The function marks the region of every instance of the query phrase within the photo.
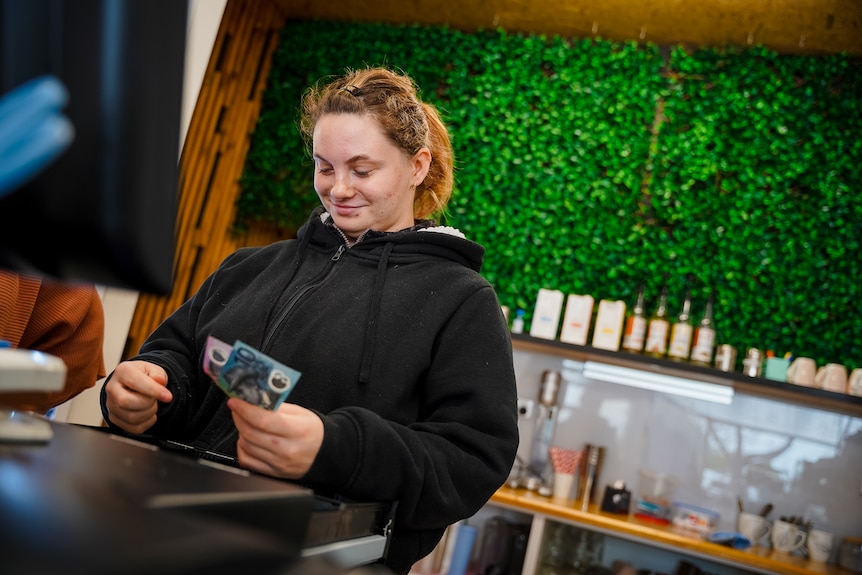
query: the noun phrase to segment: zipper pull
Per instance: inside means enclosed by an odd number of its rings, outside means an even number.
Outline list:
[[[339,260],[342,254],[345,250],[346,249],[344,245],[340,245],[335,254],[332,256],[331,261],[335,262]]]

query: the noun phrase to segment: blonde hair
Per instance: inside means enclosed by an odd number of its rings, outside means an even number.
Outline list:
[[[309,152],[311,148],[313,130],[318,120],[326,114],[348,114],[369,115],[376,121],[388,138],[406,154],[411,157],[425,146],[431,153],[431,163],[426,177],[416,188],[414,198],[414,219],[426,219],[444,212],[452,193],[454,181],[454,156],[448,131],[436,107],[420,100],[415,83],[409,76],[380,67],[349,71],[342,76],[327,83],[319,82],[307,89],[303,97],[299,127]]]

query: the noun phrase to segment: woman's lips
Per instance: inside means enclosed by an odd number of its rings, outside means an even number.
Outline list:
[[[339,215],[344,216],[348,216],[355,215],[361,208],[361,206],[342,205],[336,204],[332,204],[332,209]]]

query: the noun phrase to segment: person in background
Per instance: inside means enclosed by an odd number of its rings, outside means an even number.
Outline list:
[[[366,68],[309,88],[304,97],[300,125],[314,163],[314,187],[321,202],[293,239],[236,251],[225,259],[198,291],[150,334],[137,356],[120,363],[102,387],[102,410],[107,425],[118,432],[173,439],[232,456],[246,469],[299,482],[321,494],[357,501],[398,502],[385,565],[395,573],[407,573],[413,564],[434,549],[448,525],[475,514],[507,479],[518,448],[517,397],[510,337],[497,294],[480,273],[485,249],[454,228],[438,225],[432,217],[443,213],[452,193],[454,161],[449,134],[436,109],[420,100],[412,78],[387,68]],[[202,365],[208,335],[230,343],[241,341],[301,373],[287,401],[272,412],[224,393],[206,374]]]
[[[54,407],[74,397],[89,388],[106,375],[103,354],[103,344],[105,329],[104,312],[99,294],[93,285],[64,282],[0,270],[0,340],[10,347],[41,351],[59,357],[66,365],[67,371],[64,389],[56,392],[30,392],[0,393],[0,406],[46,414]]]

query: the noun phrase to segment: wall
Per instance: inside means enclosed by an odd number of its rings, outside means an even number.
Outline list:
[[[550,355],[515,350],[515,364],[520,397],[538,400],[541,375],[545,369],[560,371],[564,380],[559,396],[559,410],[553,444],[580,450],[586,442],[607,447],[599,484],[601,488],[618,479],[624,480],[633,494],[637,495],[639,470],[644,469],[671,474],[680,479],[675,499],[720,512],[719,530],[735,530],[736,500],[741,497],[747,510],[758,512],[767,501],[775,505],[769,519],[794,515],[812,521],[816,527],[833,532],[837,538],[862,534],[862,418],[738,394],[729,406],[584,379],[580,363]],[[518,456],[528,462],[536,419],[520,418],[521,443]]]
[[[525,0],[414,0],[410,2],[395,0],[333,0],[326,2],[310,2],[306,0],[275,0],[290,18],[314,18],[393,23],[441,24],[468,31],[500,27],[511,32],[525,32],[569,36],[598,36],[611,40],[640,39],[662,44],[724,45],[730,43],[739,45],[762,44],[784,53],[831,53],[840,51],[862,55],[862,5],[856,0],[607,0],[599,2],[592,0],[545,1]]]

